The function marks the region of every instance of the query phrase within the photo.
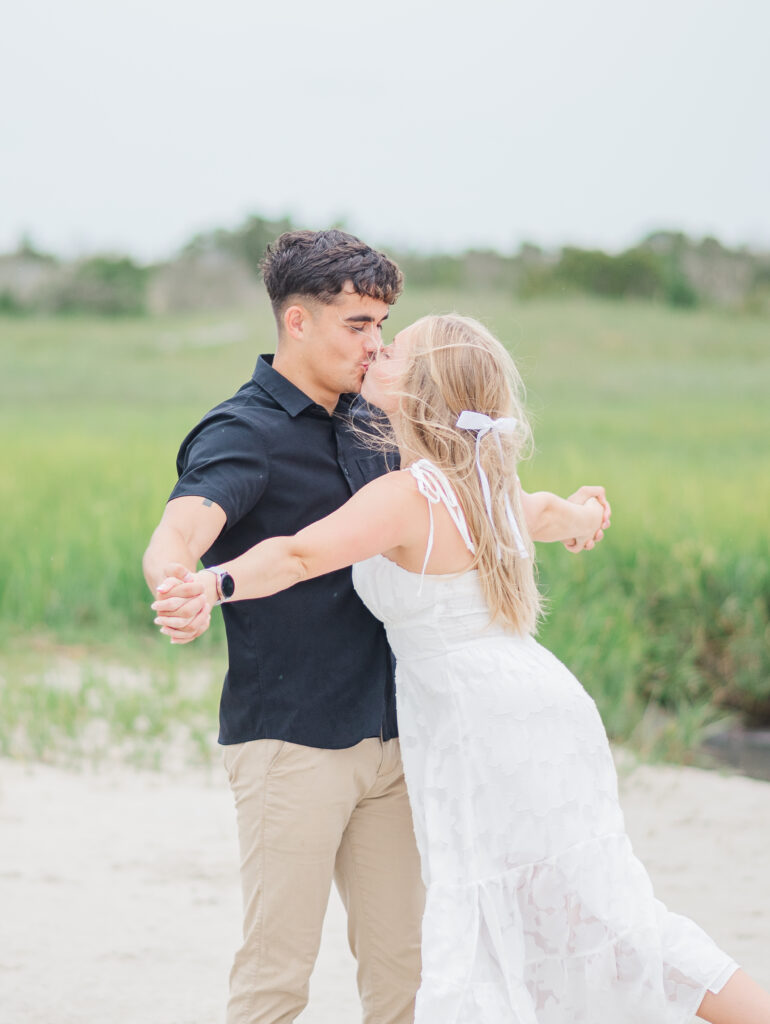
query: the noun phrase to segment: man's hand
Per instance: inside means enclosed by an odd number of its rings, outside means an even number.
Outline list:
[[[156,612],[155,624],[160,626],[160,632],[170,637],[171,644],[182,644],[190,642],[209,628],[211,608],[203,582],[184,565],[177,563],[172,563],[163,567],[164,578],[157,588],[157,598],[150,607]]]
[[[568,497],[568,501],[583,505],[591,499],[595,499],[601,505],[603,512],[602,520],[599,528],[594,535],[586,538],[575,538],[564,542],[565,548],[574,554],[584,550],[590,550],[603,539],[605,530],[611,525],[611,509],[603,487],[586,485],[581,487],[573,494]]]

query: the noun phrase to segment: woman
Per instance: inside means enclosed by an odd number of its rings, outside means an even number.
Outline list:
[[[685,1024],[695,1013],[714,1024],[768,1024],[770,998],[690,920],[670,913],[658,902],[625,834],[610,749],[595,704],[568,670],[532,638],[540,606],[534,575],[532,537],[587,545],[602,525],[604,510],[595,498],[580,506],[546,494],[526,495],[514,471],[530,433],[519,400],[521,381],[506,350],[478,322],[457,316],[425,317],[399,334],[368,371],[362,395],[387,413],[404,468],[368,484],[338,511],[292,537],[272,538],[222,566],[199,573],[211,602],[267,596],[301,581],[353,564],[355,587],[372,612],[384,621],[397,662],[398,711],[402,753],[427,894],[423,931],[423,977],[416,1005],[415,1024],[622,1024]],[[170,612],[184,585],[167,583],[156,610]]]

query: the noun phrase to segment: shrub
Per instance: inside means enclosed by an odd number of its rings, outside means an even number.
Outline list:
[[[618,298],[634,297],[653,298],[661,296],[664,291],[664,277],[661,262],[657,255],[649,250],[638,248],[630,249],[616,256],[610,255],[599,250],[584,250],[568,247],[563,250],[561,258],[554,271],[556,279],[565,285],[587,292],[607,297]]]
[[[9,315],[18,315],[24,313],[26,310],[20,300],[12,291],[5,289],[0,292],[0,314]]]
[[[69,313],[82,312],[112,315],[141,314],[146,310],[146,287],[149,269],[138,265],[126,257],[96,256],[76,264],[69,273],[60,280],[48,295],[46,304],[52,311]]]

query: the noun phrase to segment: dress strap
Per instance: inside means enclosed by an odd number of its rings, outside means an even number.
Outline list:
[[[475,555],[475,546],[471,537],[464,514],[451,485],[443,472],[426,459],[421,459],[409,466],[409,471],[415,479],[419,490],[428,500],[430,523],[428,542],[421,575],[421,586],[432,550],[434,538],[434,528],[433,505],[440,502],[444,504],[470,553]]]

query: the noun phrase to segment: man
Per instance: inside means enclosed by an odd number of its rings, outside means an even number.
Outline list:
[[[419,938],[424,897],[397,741],[392,661],[382,627],[356,596],[348,569],[259,602],[241,602],[223,607],[230,659],[220,708],[220,738],[237,809],[244,907],[244,940],[231,972],[228,1024],[280,1024],[293,1021],[307,1003],[309,979],[318,949],[332,877],[346,906],[365,1022],[408,1024],[420,975]],[[262,271],[279,327],[276,355],[259,357],[252,381],[206,416],[182,443],[178,461],[179,479],[144,558],[145,576],[154,592],[173,562],[194,570],[199,560],[215,565],[271,535],[293,533],[342,505],[355,490],[386,470],[383,458],[364,449],[347,421],[368,363],[381,343],[381,327],[402,288],[402,274],[390,260],[342,231],[288,233],[269,248]],[[176,612],[180,619],[197,612],[188,629],[193,637],[209,613],[191,592],[189,606]]]
[[[304,1009],[333,877],[346,907],[365,1024],[406,1024],[412,1020],[420,973],[419,940],[424,896],[398,746],[392,660],[382,627],[356,596],[348,568],[301,584],[267,599],[224,605],[229,661],[220,710],[220,740],[237,810],[244,909],[244,938],[231,973],[227,1024],[288,1024]],[[401,272],[387,257],[340,230],[283,234],[267,251],[262,270],[279,329],[276,355],[259,357],[253,377],[238,393],[207,414],[182,443],[178,460],[179,479],[144,557],[145,576],[153,592],[167,576],[226,561],[268,536],[292,534],[341,506],[355,490],[387,470],[384,458],[363,447],[350,419],[366,415],[355,397],[369,362],[381,345],[381,328],[402,288]],[[157,620],[176,642],[194,638],[205,627],[210,613],[197,587],[190,582],[175,609]]]

